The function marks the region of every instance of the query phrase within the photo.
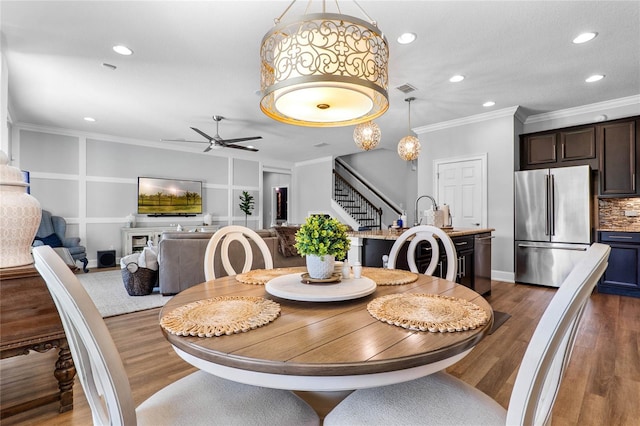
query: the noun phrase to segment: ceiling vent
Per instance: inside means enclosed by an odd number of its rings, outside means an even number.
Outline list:
[[[396,89],[406,94],[410,93],[418,89],[415,88],[415,87],[408,83],[403,84],[403,85],[396,87]]]
[[[313,147],[319,148],[324,147],[329,145],[329,144],[325,142],[320,142],[322,143],[318,143],[312,146],[315,146]]]

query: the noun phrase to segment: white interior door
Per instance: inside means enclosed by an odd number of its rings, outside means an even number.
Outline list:
[[[439,205],[445,204],[449,205],[452,218],[452,225],[457,228],[487,227],[487,204],[486,155],[465,158],[434,160],[435,179],[437,183],[433,186],[437,189],[436,198]]]

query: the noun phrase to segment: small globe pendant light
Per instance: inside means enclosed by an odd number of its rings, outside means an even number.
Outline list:
[[[421,146],[418,138],[410,134],[410,135],[404,137],[399,141],[397,149],[398,154],[403,160],[408,161],[412,161],[418,158],[419,154],[420,154]],[[411,133],[411,110],[410,108],[411,102],[415,100],[414,96],[405,99],[409,106],[408,108],[409,112],[409,133]]]
[[[353,135],[354,141],[357,146],[363,150],[367,151],[372,149],[376,147],[379,143],[381,139],[381,133],[380,129],[378,125],[372,121],[370,121],[363,123],[359,124],[355,127]]]

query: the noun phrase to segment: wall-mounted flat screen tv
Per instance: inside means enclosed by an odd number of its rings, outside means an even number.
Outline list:
[[[202,181],[170,179],[164,178],[138,177],[138,213],[152,216],[169,215],[183,215],[188,216],[202,213]]]

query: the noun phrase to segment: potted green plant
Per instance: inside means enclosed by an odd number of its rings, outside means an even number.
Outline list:
[[[325,279],[331,277],[333,272],[336,258],[341,259],[345,259],[350,246],[350,241],[347,235],[347,226],[343,224],[336,219],[323,215],[312,215],[307,218],[305,222],[296,233],[295,238],[296,242],[295,246],[299,254],[306,257],[307,269],[310,277],[316,279]]]
[[[243,191],[239,197],[240,201],[239,207],[245,215],[245,227],[247,227],[247,223],[248,215],[251,215],[254,207],[254,197],[246,191]]]

